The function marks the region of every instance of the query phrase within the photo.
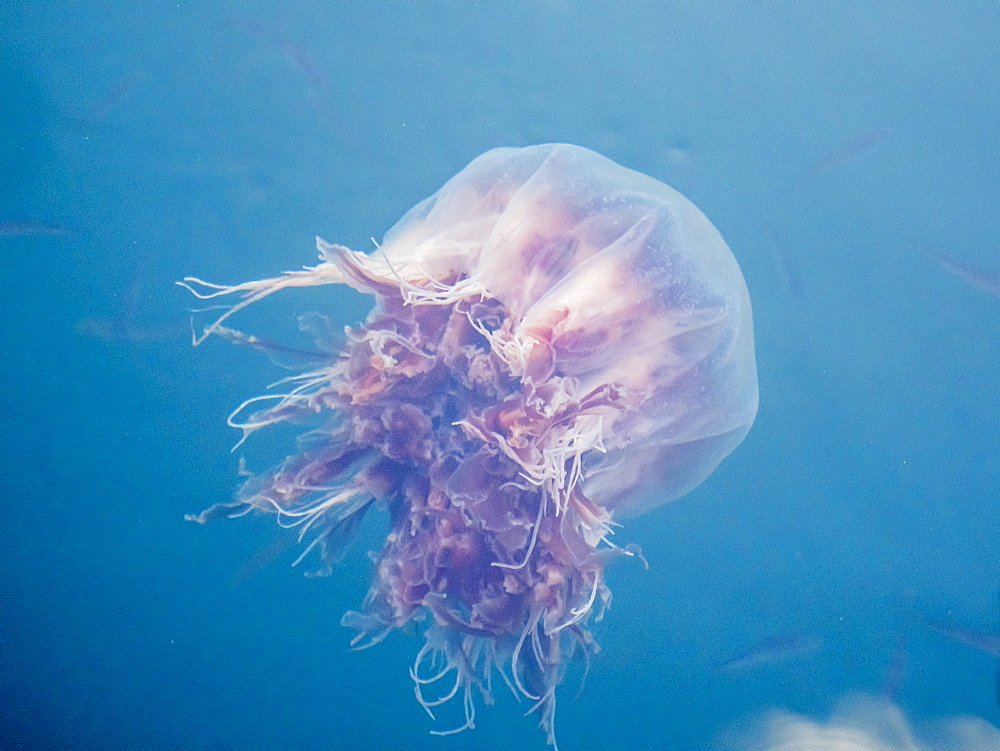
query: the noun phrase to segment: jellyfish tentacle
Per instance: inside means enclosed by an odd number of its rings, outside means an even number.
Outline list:
[[[550,636],[557,633],[567,627],[577,624],[590,613],[595,602],[599,587],[602,585],[601,576],[595,572],[594,577],[594,582],[589,599],[585,605],[569,610],[573,617],[559,625],[546,632],[546,635]]]
[[[242,300],[227,308],[225,313],[204,329],[201,335],[194,338],[193,343],[196,347],[217,331],[217,327],[234,314],[254,303],[280,290],[295,287],[309,287],[326,284],[343,283],[343,273],[332,264],[325,262],[313,267],[306,266],[301,270],[284,272],[281,276],[268,279],[248,282],[236,285],[223,285],[207,282],[195,277],[187,277],[176,283],[186,289],[199,299],[211,299],[232,294],[241,294]],[[214,290],[210,292],[202,292],[199,288]]]
[[[534,700],[538,700],[539,696],[535,695],[526,689],[520,680],[518,666],[520,654],[526,639],[530,633],[533,633],[537,625],[543,614],[540,608],[529,617],[529,618],[520,635],[512,654],[511,661],[512,678],[519,692],[527,698]]]
[[[492,561],[491,566],[498,568],[513,570],[519,570],[524,568],[527,564],[535,548],[537,540],[539,528],[546,509],[547,501],[547,495],[543,492],[540,497],[536,519],[532,527],[531,537],[522,561],[518,564],[509,564],[498,561]]]

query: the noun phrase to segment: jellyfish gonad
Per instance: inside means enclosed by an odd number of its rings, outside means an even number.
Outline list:
[[[536,712],[552,745],[557,689],[569,658],[596,649],[588,624],[601,618],[611,596],[603,575],[609,561],[636,551],[611,541],[615,524],[677,498],[701,483],[743,439],[755,418],[758,399],[750,301],[739,266],[718,231],[693,204],[670,187],[585,149],[567,144],[489,150],[404,216],[370,255],[318,240],[319,264],[268,279],[223,287],[188,277],[184,285],[201,298],[235,297],[239,300],[195,340],[217,333],[238,341],[262,341],[223,325],[242,308],[282,289],[342,283],[374,297],[374,306],[364,325],[346,329],[342,342],[322,335],[311,367],[284,382],[284,391],[250,399],[229,420],[245,434],[276,423],[305,424],[308,430],[282,464],[245,482],[233,502],[217,504],[193,518],[200,521],[259,512],[275,514],[280,525],[298,527],[327,574],[369,508],[387,506],[391,526],[368,594],[360,610],[343,616],[359,647],[377,643],[393,630],[414,623],[423,640],[411,670],[418,699],[430,714],[453,698],[464,708],[464,723],[445,734],[473,727],[477,695],[489,702],[495,674]]]

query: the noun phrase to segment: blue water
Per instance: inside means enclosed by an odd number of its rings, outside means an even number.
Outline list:
[[[419,638],[398,633],[374,649],[352,654],[339,616],[363,598],[384,519],[374,518],[332,579],[305,579],[270,518],[199,526],[182,517],[231,496],[239,481],[228,412],[284,374],[265,358],[220,340],[191,349],[184,275],[236,283],[313,262],[315,234],[362,250],[476,155],[495,146],[561,141],[584,145],[682,190],[713,220],[741,262],[753,300],[761,392],[760,416],[744,444],[696,492],[624,526],[615,539],[640,544],[650,565],[620,560],[608,572],[614,605],[595,631],[602,648],[577,699],[578,674],[570,674],[556,714],[561,749],[701,749],[773,706],[822,719],[850,691],[889,695],[914,722],[967,713],[997,725],[996,657],[927,629],[927,619],[990,635],[1000,630],[1000,300],[945,269],[935,254],[1000,275],[1000,56],[1000,6],[995,3],[343,2],[182,3],[8,2],[0,4],[0,589],[0,747],[39,749],[543,749],[537,718],[501,690],[496,707],[480,707],[476,731],[436,739],[406,675]],[[361,296],[330,290],[282,297],[241,315],[239,328],[280,340],[295,330],[295,313],[321,306],[349,325],[367,312]],[[736,672],[712,667],[784,633],[822,646]],[[262,436],[248,450],[258,464],[281,455],[286,435]]]

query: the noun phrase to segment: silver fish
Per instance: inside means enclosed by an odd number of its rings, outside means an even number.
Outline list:
[[[946,256],[929,247],[921,246],[920,250],[924,255],[938,264],[943,268],[976,288],[1000,298],[1000,270],[978,266]]]
[[[0,221],[0,238],[10,238],[30,236],[60,236],[70,234],[69,231],[61,227],[28,221]]]
[[[766,638],[746,651],[716,665],[716,671],[735,672],[753,669],[766,664],[804,655],[814,651],[822,645],[822,639],[817,635],[794,632]]]
[[[1000,634],[987,632],[982,632],[951,624],[940,622],[928,622],[926,626],[952,640],[966,645],[995,657],[1000,657]]]

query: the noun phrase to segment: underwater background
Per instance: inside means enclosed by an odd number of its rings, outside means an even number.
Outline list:
[[[387,519],[374,514],[332,578],[304,578],[293,536],[264,517],[200,526],[183,517],[231,497],[239,483],[239,457],[256,469],[283,458],[291,432],[264,433],[230,454],[240,434],[224,423],[231,410],[286,374],[257,352],[216,339],[192,349],[189,311],[198,302],[173,282],[189,275],[227,284],[262,278],[315,261],[315,235],[361,250],[479,154],[493,147],[564,141],[579,144],[673,186],[697,204],[723,234],[743,268],[753,304],[761,398],[758,420],[745,441],[704,484],[682,499],[624,524],[615,541],[640,545],[650,568],[625,558],[607,569],[615,602],[594,631],[601,648],[576,699],[583,669],[568,672],[555,721],[561,749],[696,749],[722,747],[776,708],[825,722],[844,697],[860,692],[897,706],[920,736],[938,718],[970,715],[1000,726],[1000,59],[1000,5],[995,3],[463,2],[4,2],[0,13],[0,749],[544,749],[536,718],[499,685],[497,706],[479,708],[475,730],[442,739],[414,696],[408,669],[421,640],[405,632],[357,653],[339,619],[364,598]],[[349,290],[329,287],[280,295],[238,315],[240,330],[294,343],[297,313],[319,309],[344,326],[362,321],[370,301]]]

